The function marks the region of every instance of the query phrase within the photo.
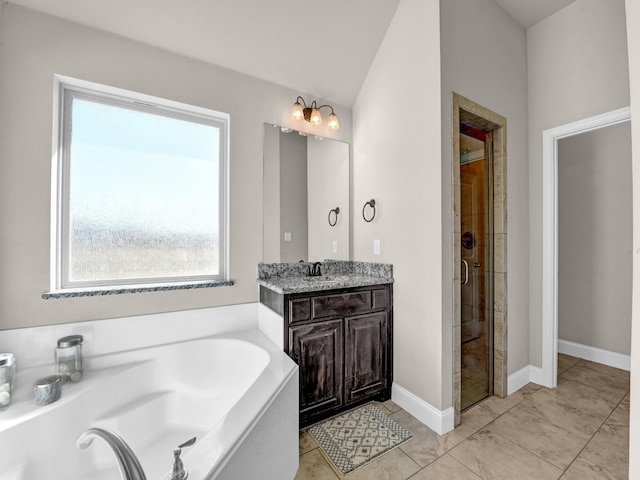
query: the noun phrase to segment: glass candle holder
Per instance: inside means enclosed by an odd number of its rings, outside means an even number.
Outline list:
[[[9,407],[13,393],[15,382],[15,374],[16,364],[14,355],[10,353],[0,353],[0,410],[3,410]]]
[[[81,380],[83,373],[82,347],[83,339],[82,335],[73,335],[61,338],[57,342],[57,347],[55,350],[56,373],[61,376],[63,382],[71,381],[76,382]]]

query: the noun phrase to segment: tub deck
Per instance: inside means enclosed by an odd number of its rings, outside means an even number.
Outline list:
[[[298,423],[297,416],[297,366],[259,331],[255,330],[110,354],[86,359],[85,374],[81,382],[63,384],[61,400],[41,408],[34,404],[30,387],[34,380],[54,371],[53,364],[19,370],[12,406],[0,414],[0,480],[120,479],[114,455],[101,439],[96,439],[87,450],[79,450],[75,444],[77,438],[89,427],[107,428],[120,435],[136,453],[149,479],[165,478],[173,458],[172,451],[179,444],[194,436],[198,437],[196,444],[184,450],[182,457],[192,479],[286,478],[290,475],[281,469],[289,463],[293,478],[297,464]],[[250,445],[256,435],[260,436],[265,455],[263,463],[250,452],[256,449]],[[281,459],[275,465],[271,458]]]

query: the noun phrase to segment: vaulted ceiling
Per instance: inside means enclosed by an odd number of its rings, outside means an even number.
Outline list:
[[[561,10],[577,0],[493,0],[524,28],[527,29],[544,19]]]
[[[120,35],[167,50],[254,76],[348,107],[352,106],[400,0],[109,0],[9,0],[9,2]],[[525,28],[569,4],[575,0],[494,0]]]

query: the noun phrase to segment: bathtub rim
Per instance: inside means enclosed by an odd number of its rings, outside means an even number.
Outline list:
[[[193,447],[185,450],[182,457],[193,478],[213,479],[221,472],[243,443],[269,407],[273,404],[286,385],[295,376],[297,381],[297,365],[265,335],[257,329],[252,329],[193,338],[99,355],[86,357],[88,369],[100,366],[106,373],[113,368],[115,376],[122,371],[149,362],[153,351],[177,345],[226,339],[242,341],[256,346],[266,352],[269,358],[266,365],[237,401],[214,428],[206,433]],[[58,406],[71,402],[82,396],[83,388],[63,403],[33,409],[37,416],[55,412]],[[243,421],[230,428],[222,421],[232,413]],[[79,385],[86,381],[85,386],[90,389],[89,378],[85,378]],[[235,432],[231,441],[227,435],[231,432]],[[35,415],[30,415],[22,421],[28,421]],[[42,365],[30,368],[41,370]],[[8,465],[9,469],[20,465]],[[203,455],[208,446],[210,451]],[[297,412],[293,412],[295,417],[297,423]],[[227,427],[221,429],[221,423]],[[90,428],[94,424],[90,424],[85,427]],[[238,410],[243,412],[238,416]],[[11,431],[11,426],[5,430]]]

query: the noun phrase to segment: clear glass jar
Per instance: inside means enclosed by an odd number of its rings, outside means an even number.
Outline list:
[[[69,381],[76,382],[81,380],[83,372],[82,346],[83,340],[83,335],[73,335],[61,338],[57,342],[57,347],[55,350],[56,373],[61,376],[63,382]]]
[[[10,405],[15,383],[15,374],[16,364],[14,355],[10,353],[0,353],[0,410],[4,410]]]

